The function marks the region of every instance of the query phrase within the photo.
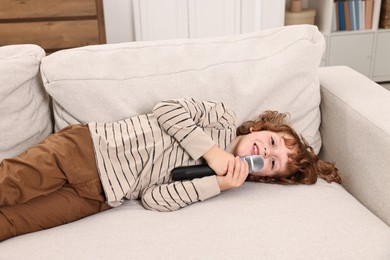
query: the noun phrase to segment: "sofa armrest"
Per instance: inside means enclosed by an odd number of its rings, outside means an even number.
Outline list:
[[[321,112],[322,120],[320,129],[323,140],[320,156],[324,160],[336,162],[336,165],[340,171],[344,187],[357,199],[376,215],[390,226],[390,92],[361,74],[348,67],[343,66],[321,67],[319,73],[321,88]]]

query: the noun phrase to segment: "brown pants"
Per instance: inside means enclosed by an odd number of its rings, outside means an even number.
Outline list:
[[[74,125],[66,128],[59,132],[48,137],[45,141],[30,149],[16,158],[4,159],[0,165],[0,241],[15,236],[56,226],[74,221],[101,211],[108,209],[96,166],[91,138],[87,126]]]

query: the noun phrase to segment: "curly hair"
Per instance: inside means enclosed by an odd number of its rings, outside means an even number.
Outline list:
[[[248,134],[252,131],[261,131],[266,130],[286,134],[283,138],[286,146],[291,149],[297,147],[298,152],[293,154],[289,154],[289,159],[287,164],[287,168],[289,173],[287,176],[276,176],[270,177],[249,175],[247,179],[249,181],[276,184],[315,184],[319,176],[328,182],[334,182],[341,183],[341,179],[337,168],[336,168],[334,163],[327,162],[319,159],[313,149],[303,137],[298,135],[295,130],[286,123],[287,114],[276,112],[278,111],[266,111],[259,116],[257,120],[245,122],[237,128],[237,136]]]

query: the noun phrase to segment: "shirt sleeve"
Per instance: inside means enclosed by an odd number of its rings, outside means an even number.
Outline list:
[[[177,140],[180,144],[190,155],[194,161],[198,159],[216,143],[210,135],[205,133],[205,131],[210,132],[210,129],[221,130],[229,130],[233,133],[236,128],[236,117],[234,112],[226,107],[222,102],[201,101],[189,98],[180,99],[165,101],[158,104],[154,107],[153,112],[162,128],[166,130],[167,133]]]
[[[186,181],[181,181],[173,182],[168,184],[156,185],[147,188],[143,192],[141,200],[143,205],[146,209],[165,212],[177,210],[196,202],[205,200],[214,196],[218,195],[220,191],[216,176],[203,177],[203,178]]]

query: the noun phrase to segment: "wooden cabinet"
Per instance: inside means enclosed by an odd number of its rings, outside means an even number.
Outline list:
[[[49,53],[62,49],[77,47],[94,44],[106,43],[102,0],[0,0],[0,46],[14,44],[36,44],[42,47]]]

